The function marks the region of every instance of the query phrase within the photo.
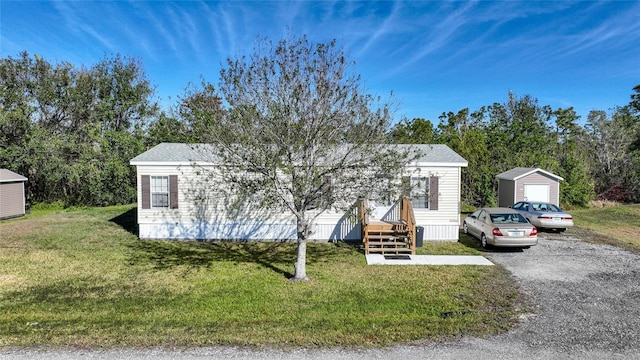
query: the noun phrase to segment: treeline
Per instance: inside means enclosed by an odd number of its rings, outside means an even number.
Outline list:
[[[6,168],[28,177],[26,195],[28,204],[60,202],[63,206],[101,206],[136,202],[136,179],[135,168],[129,165],[129,160],[151,147],[163,141],[185,142],[206,140],[206,127],[221,108],[219,99],[213,95],[213,87],[185,91],[185,96],[172,112],[172,116],[161,110],[155,97],[154,88],[146,76],[142,64],[135,59],[120,56],[106,57],[91,67],[78,67],[66,62],[53,64],[37,56],[24,52],[15,58],[9,57],[0,59],[0,168]],[[206,114],[200,113],[198,109],[207,109]]]
[[[497,184],[496,175],[516,167],[539,167],[565,178],[561,183],[561,203],[565,206],[585,206],[592,199],[612,200],[622,202],[640,202],[640,84],[634,90],[629,105],[614,108],[611,114],[601,111],[591,111],[584,122],[572,108],[553,110],[549,105],[539,105],[537,100],[529,95],[518,97],[511,93],[505,104],[495,103],[472,112],[468,108],[455,113],[443,113],[437,126],[424,119],[403,120],[390,131],[391,141],[398,143],[445,143],[470,162],[468,168],[462,172],[462,203],[476,207],[495,205],[497,201]]]
[[[107,205],[135,202],[135,172],[127,161],[145,149],[146,128],[158,114],[158,105],[152,101],[153,89],[145,76],[140,63],[120,56],[104,59],[90,68],[76,67],[69,63],[52,64],[36,55],[30,56],[25,52],[17,58],[8,57],[0,60],[0,166],[28,177],[26,196],[29,203],[61,201],[65,205]]]
[[[14,58],[0,58],[0,168],[7,168],[28,177],[27,198],[30,204],[60,202],[66,206],[80,205],[99,206],[136,202],[136,171],[128,160],[160,142],[207,142],[210,126],[224,115],[222,103],[213,86],[203,81],[202,85],[189,87],[171,110],[162,112],[155,97],[154,89],[139,61],[121,56],[106,57],[91,67],[78,67],[66,62],[53,64],[37,56],[25,52]],[[630,104],[612,110],[611,114],[601,111],[592,111],[584,123],[571,108],[553,110],[548,106],[541,106],[529,94],[519,98],[511,93],[506,104],[493,104],[472,112],[467,109],[443,114],[436,125],[425,119],[402,120],[389,132],[390,141],[398,143],[445,143],[469,161],[469,167],[463,173],[463,203],[474,206],[495,204],[496,198],[496,174],[517,166],[540,167],[562,176],[562,203],[582,206],[595,197],[628,202],[640,202],[640,86],[636,86]]]

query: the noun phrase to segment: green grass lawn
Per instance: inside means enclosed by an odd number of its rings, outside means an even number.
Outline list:
[[[481,336],[505,331],[515,323],[524,301],[510,275],[501,266],[368,266],[358,247],[345,244],[309,244],[307,270],[311,282],[293,283],[287,280],[293,269],[295,246],[291,244],[259,243],[221,243],[142,241],[135,236],[135,206],[66,210],[38,210],[24,217],[0,222],[0,346],[38,346],[123,347],[165,346],[193,347],[221,345],[295,347],[376,347],[470,335]],[[467,242],[438,244],[428,243],[419,251],[423,253],[479,254],[472,240]]]
[[[610,207],[597,208],[577,209],[568,211],[573,215],[576,231],[586,230],[600,234],[605,236],[591,236],[594,241],[609,243],[616,246],[623,247],[636,252],[640,252],[640,204],[633,205],[622,205]]]

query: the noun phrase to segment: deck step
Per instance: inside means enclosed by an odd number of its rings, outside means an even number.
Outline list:
[[[370,236],[376,235],[377,236],[385,235],[390,236],[408,235],[410,233],[407,231],[394,231],[386,232],[370,231],[366,233]]]
[[[394,247],[407,247],[411,244],[407,241],[369,241],[369,246],[373,246]]]
[[[400,221],[388,222],[390,221],[379,221],[375,220],[368,223],[366,230],[366,236],[365,253],[373,253],[385,255],[386,254],[397,255],[414,254],[416,250],[412,250],[411,232],[406,222]]]
[[[405,240],[409,237],[405,234],[390,235],[386,234],[376,235],[378,234],[369,234],[368,237],[371,240],[386,240],[390,241]]]
[[[378,253],[391,254],[396,253],[394,254],[403,253],[411,254],[412,250],[409,248],[369,248],[369,253]]]
[[[403,241],[369,241],[369,245],[372,246],[396,246],[400,245],[405,246],[410,246],[409,242]]]

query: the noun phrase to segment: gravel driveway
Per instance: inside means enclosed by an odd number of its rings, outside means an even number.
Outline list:
[[[52,359],[266,359],[274,360],[287,359],[463,359],[640,359],[640,256],[611,246],[590,244],[565,234],[541,233],[539,244],[525,251],[494,251],[485,253],[488,259],[509,269],[537,306],[535,313],[524,317],[522,324],[506,334],[482,339],[470,338],[448,343],[432,343],[422,346],[404,346],[382,350],[341,350],[273,352],[254,352],[231,348],[210,348],[185,351],[147,350],[98,350],[74,351],[0,350],[0,358],[9,360],[41,358]]]

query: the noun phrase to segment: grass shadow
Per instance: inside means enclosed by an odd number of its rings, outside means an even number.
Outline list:
[[[181,266],[191,269],[200,268],[210,268],[217,262],[252,263],[291,279],[294,274],[287,270],[292,268],[296,258],[296,244],[292,242],[258,242],[236,241],[184,241],[162,240],[140,240],[129,245],[133,251],[129,260],[130,264],[152,263],[154,269],[160,271]],[[320,244],[308,243],[307,265],[322,262],[327,262],[339,256],[344,256],[344,246],[335,244]]]
[[[351,251],[359,253],[363,255],[365,255],[365,250],[363,241],[358,239],[359,240],[341,240],[333,242],[337,247],[349,249]]]
[[[128,232],[138,237],[139,233],[137,221],[137,207],[135,207],[113,218],[109,219],[109,221],[114,223],[118,225]]]
[[[466,246],[467,247],[480,251],[485,251],[481,246],[479,240],[470,235],[465,233],[461,230],[459,233],[459,238],[458,242]]]
[[[192,241],[170,240],[139,240],[129,243],[130,252],[129,264],[136,264],[151,263],[153,268],[160,271],[182,266],[192,269],[199,268],[210,268],[215,262],[254,263],[289,278],[293,278],[293,273],[285,269],[292,268],[296,258],[296,241],[244,241],[240,240]],[[346,251],[354,251],[364,254],[364,249],[360,241],[338,241],[330,244],[308,243],[307,264],[330,261]],[[128,232],[138,237],[139,233],[137,221],[137,208],[133,208],[108,220],[118,225]]]

